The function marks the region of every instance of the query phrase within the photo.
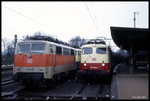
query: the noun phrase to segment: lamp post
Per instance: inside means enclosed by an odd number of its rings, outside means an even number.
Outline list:
[[[136,26],[136,14],[139,14],[139,12],[134,12],[134,20],[133,18],[134,24],[134,29]]]
[[[16,47],[17,39],[17,35],[15,35],[14,38],[14,50]]]

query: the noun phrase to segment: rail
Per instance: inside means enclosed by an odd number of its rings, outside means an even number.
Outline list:
[[[79,93],[86,87],[87,83],[85,83],[81,88],[76,91],[76,93],[68,100],[71,100]]]
[[[1,79],[1,85],[3,86],[14,83],[13,77],[8,75],[7,76],[3,76]]]
[[[12,76],[13,74],[13,65],[1,65],[1,76],[3,77]]]
[[[13,66],[15,65],[1,65],[1,70],[4,70],[13,69]]]
[[[22,87],[20,88],[10,92],[2,92],[1,95],[2,99],[12,100],[17,98],[18,95],[15,93],[18,92],[24,89],[26,87]]]

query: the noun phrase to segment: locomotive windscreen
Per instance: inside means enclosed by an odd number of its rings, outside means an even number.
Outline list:
[[[20,53],[29,53],[30,51],[30,44],[20,44],[19,43],[17,52]]]
[[[101,54],[106,54],[106,48],[97,48],[96,51],[96,53]]]
[[[41,44],[32,44],[31,51],[33,53],[43,53],[45,48],[45,46],[42,42]]]
[[[43,43],[31,43],[33,44],[29,43],[19,43],[18,46],[17,53],[21,54],[24,53],[44,53],[45,48],[45,44]]]
[[[92,48],[83,48],[82,50],[83,54],[91,54],[92,52]]]

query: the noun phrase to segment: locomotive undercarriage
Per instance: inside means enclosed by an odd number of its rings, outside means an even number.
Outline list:
[[[35,86],[47,85],[45,86],[50,87],[54,85],[54,83],[57,83],[64,79],[66,79],[70,78],[75,77],[76,71],[77,70],[72,70],[68,71],[60,73],[53,75],[54,76],[50,79],[44,79],[44,74],[42,73],[18,73],[13,75],[15,76],[13,76],[15,81],[19,82],[21,85],[29,86],[33,86],[37,85]]]

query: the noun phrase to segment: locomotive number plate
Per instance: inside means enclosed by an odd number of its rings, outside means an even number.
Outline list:
[[[27,63],[32,63],[32,59],[27,59]]]
[[[89,67],[92,69],[97,69],[99,67]]]
[[[92,61],[96,61],[96,58],[92,58]]]

